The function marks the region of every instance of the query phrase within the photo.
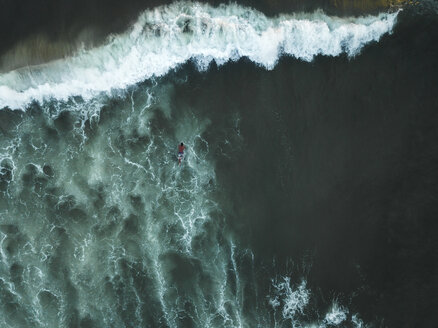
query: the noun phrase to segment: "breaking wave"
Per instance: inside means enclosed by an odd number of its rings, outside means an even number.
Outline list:
[[[23,109],[33,101],[42,102],[53,99],[64,101],[74,96],[80,96],[86,100],[94,97],[101,93],[109,93],[151,78],[162,76],[191,59],[201,71],[207,69],[212,62],[220,65],[246,57],[256,64],[268,69],[273,69],[281,55],[291,56],[304,61],[311,61],[316,55],[337,56],[344,53],[351,57],[359,53],[363,46],[373,41],[377,41],[386,33],[390,33],[396,21],[397,12],[357,18],[341,18],[328,16],[323,13],[283,15],[273,18],[269,18],[255,10],[232,4],[215,7],[198,3],[179,2],[144,12],[133,26],[124,34],[112,36],[105,45],[90,50],[78,52],[75,56],[38,66],[23,68],[0,75],[0,108]]]

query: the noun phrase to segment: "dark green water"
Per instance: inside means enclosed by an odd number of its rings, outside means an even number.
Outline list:
[[[251,55],[238,56],[231,52],[233,62],[205,65],[201,55],[158,77],[146,78],[137,83],[125,83],[127,77],[137,80],[126,60],[133,60],[147,76],[152,54],[140,51],[143,39],[132,44],[116,40],[112,46],[99,48],[74,60],[0,75],[0,102],[6,106],[0,110],[0,327],[434,327],[437,286],[437,200],[438,48],[437,16],[431,4],[416,9],[408,8],[399,13],[391,34],[383,33],[379,41],[366,40],[355,57],[347,57],[354,36],[339,39],[329,34],[328,45],[306,62],[302,51],[311,51],[304,39],[294,38],[295,51],[269,67],[270,52],[265,49],[280,34],[279,30],[260,41],[248,32],[237,44]],[[233,44],[234,39],[225,33],[212,42],[190,43],[197,35],[185,20],[180,27],[186,34],[171,40],[183,44],[174,55],[184,57],[184,49],[200,47],[220,55],[212,44]],[[132,54],[118,63],[126,70],[111,71],[115,54],[139,45],[140,61]],[[249,10],[244,17],[249,26],[264,30],[272,22]],[[233,6],[224,8],[222,31],[234,23],[224,18],[243,14]],[[176,162],[176,146],[182,140],[188,147],[181,167]],[[146,48],[161,49],[163,31],[152,28],[155,38]],[[176,59],[164,51],[153,64],[159,65]],[[328,21],[327,17],[316,14],[309,21]],[[339,41],[341,52],[331,54],[332,45]],[[147,42],[150,38],[148,27],[142,27]],[[265,45],[249,53],[259,41]],[[350,26],[344,21],[329,26]],[[370,24],[351,19],[354,24]]]

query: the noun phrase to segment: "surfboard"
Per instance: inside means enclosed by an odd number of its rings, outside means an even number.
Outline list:
[[[178,161],[178,164],[182,164],[181,163],[184,158],[184,154],[182,153],[178,153],[177,157]]]

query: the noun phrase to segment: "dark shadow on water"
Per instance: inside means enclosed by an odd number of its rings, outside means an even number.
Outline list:
[[[319,57],[311,64],[284,57],[272,72],[259,69],[245,59],[219,68],[212,65],[207,73],[198,73],[188,64],[183,69],[189,77],[188,82],[177,86],[174,98],[176,108],[187,106],[211,120],[211,127],[202,135],[208,142],[215,163],[219,185],[225,188],[227,194],[224,209],[228,224],[243,241],[249,245],[265,264],[275,259],[279,268],[292,258],[297,261],[311,253],[312,265],[307,278],[311,289],[319,290],[327,301],[341,294],[347,299],[353,296],[349,311],[358,311],[366,322],[384,323],[388,327],[419,325],[430,327],[436,324],[431,303],[438,288],[436,238],[438,209],[435,196],[438,192],[438,148],[435,143],[438,138],[438,96],[436,89],[438,82],[438,33],[430,28],[438,23],[436,16],[416,17],[413,22],[408,13],[401,16],[393,36],[384,36],[381,42],[368,45],[357,58],[340,57],[336,58]],[[239,118],[239,135],[232,129],[236,112]],[[238,151],[227,149],[227,142],[236,146]]]

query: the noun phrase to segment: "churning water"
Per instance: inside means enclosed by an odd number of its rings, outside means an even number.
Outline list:
[[[0,82],[0,327],[364,327],[398,321],[382,304],[399,294],[379,282],[382,263],[370,261],[370,254],[378,254],[371,243],[389,239],[401,240],[391,229],[381,233],[404,213],[398,204],[411,196],[392,186],[410,172],[394,163],[405,156],[407,129],[429,131],[423,138],[432,140],[433,129],[422,129],[438,116],[428,116],[431,102],[437,104],[433,84],[412,86],[412,94],[423,97],[425,114],[412,123],[412,107],[404,94],[408,77],[422,70],[432,82],[436,63],[425,58],[416,66],[409,65],[412,55],[403,48],[403,29],[395,33],[400,10],[362,17],[331,17],[322,12],[281,14],[273,18],[253,9],[233,4],[214,6],[199,3],[181,2],[144,11],[126,32],[110,36],[101,46],[77,51],[74,55],[43,64],[1,73]],[[187,145],[186,157],[180,166],[176,159],[176,146],[182,141]],[[400,191],[393,205],[387,198]],[[411,208],[430,208],[413,201]],[[419,220],[401,226],[419,226]],[[423,195],[433,193],[420,185]],[[393,103],[387,93],[400,99]],[[412,44],[417,38],[405,36]]]

